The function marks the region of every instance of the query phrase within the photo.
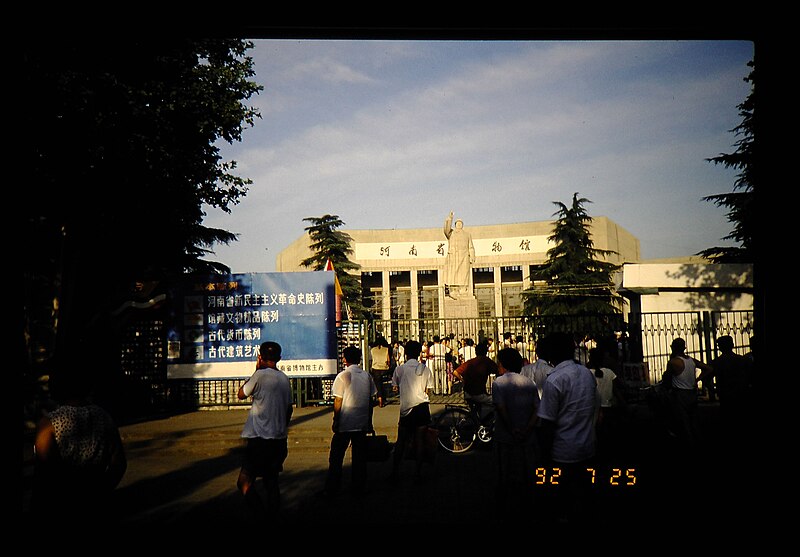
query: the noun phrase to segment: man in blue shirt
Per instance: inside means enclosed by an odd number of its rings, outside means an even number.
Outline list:
[[[599,397],[594,375],[585,366],[574,361],[575,344],[572,336],[566,333],[553,333],[548,339],[547,344],[552,363],[556,364],[543,386],[542,397],[537,414],[540,421],[540,438],[545,459],[549,459],[551,470],[560,475],[561,502],[562,506],[560,519],[570,521],[580,518],[585,518],[586,468],[590,466],[596,450],[595,422],[599,409]]]

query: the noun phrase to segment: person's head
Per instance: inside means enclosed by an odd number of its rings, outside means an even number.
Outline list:
[[[271,341],[267,341],[261,344],[259,354],[260,359],[264,362],[271,362],[276,363],[280,361],[281,357],[281,347],[278,343]]]
[[[602,378],[603,376],[603,372],[601,368],[603,364],[603,357],[602,353],[600,349],[596,347],[589,349],[588,356],[587,368],[594,371],[597,377]]]
[[[506,372],[510,372],[519,373],[523,365],[523,359],[519,352],[514,348],[508,347],[500,350],[497,355],[498,367],[503,369]]]
[[[439,343],[441,339],[440,338],[438,335],[434,335],[433,339],[434,343]]]
[[[458,229],[462,229],[463,227],[463,221],[460,219],[456,219],[455,224],[455,228]]]
[[[66,369],[60,368],[51,373],[48,379],[48,387],[51,398],[56,401],[64,403],[69,402],[76,402],[85,400],[91,395],[93,383],[91,375],[84,369],[76,367],[71,367]]]
[[[603,366],[601,349],[594,347],[588,350],[588,361],[590,368]]]
[[[350,345],[345,347],[342,354],[344,360],[347,365],[358,365],[361,361],[362,355],[361,351],[357,346]]]
[[[549,361],[550,359],[549,351],[548,346],[548,337],[544,336],[537,340],[535,350],[537,357],[545,361]]]
[[[567,333],[561,332],[556,332],[550,334],[547,343],[547,348],[549,356],[549,360],[553,365],[557,365],[562,362],[574,359],[575,353],[575,342],[573,336]]]
[[[671,349],[673,354],[683,354],[686,349],[686,344],[684,339],[680,338],[677,338],[672,341],[671,345]]]
[[[484,342],[482,342],[477,345],[476,345],[475,349],[476,355],[481,356],[486,356],[488,352],[488,344]]]
[[[417,359],[421,353],[422,345],[418,341],[410,340],[405,344],[405,354],[408,359]]]
[[[734,348],[734,344],[733,340],[731,336],[726,335],[720,337],[716,339],[716,344],[718,348],[721,352],[732,352]]]
[[[465,344],[468,346],[473,346],[474,344],[474,340],[471,338],[466,338],[465,340]]]
[[[511,332],[504,332],[503,335],[504,340],[510,340],[512,336]]]

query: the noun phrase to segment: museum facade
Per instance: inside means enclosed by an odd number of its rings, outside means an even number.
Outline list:
[[[372,318],[380,320],[407,319],[411,320],[465,317],[491,318],[521,316],[523,311],[522,291],[531,287],[531,272],[547,261],[547,252],[552,246],[547,238],[553,234],[554,221],[476,226],[463,223],[463,231],[468,234],[471,242],[468,284],[457,296],[454,288],[446,283],[445,272],[448,261],[448,226],[433,228],[379,230],[341,230],[352,238],[351,261],[359,265],[364,305],[372,310]],[[606,260],[619,265],[640,260],[639,240],[619,225],[606,217],[594,217],[588,227],[595,249],[614,251]],[[277,272],[305,271],[300,262],[312,255],[309,235],[303,235],[278,254],[276,262]]]

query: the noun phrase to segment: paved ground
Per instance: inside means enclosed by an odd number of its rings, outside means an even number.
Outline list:
[[[332,409],[328,406],[295,409],[290,429],[289,453],[281,479],[285,524],[342,524],[354,521],[378,525],[409,523],[451,524],[465,515],[477,513],[492,524],[500,515],[495,504],[495,481],[491,447],[483,446],[459,456],[440,451],[423,484],[412,482],[413,463],[404,462],[404,478],[398,486],[385,482],[391,463],[370,463],[367,496],[356,499],[346,493],[333,502],[315,497],[323,486],[327,465]],[[247,410],[195,411],[122,426],[121,432],[129,460],[129,468],[115,495],[116,509],[124,526],[155,525],[196,525],[247,524],[251,519],[235,486],[244,446],[240,434]],[[707,469],[722,460],[713,443],[695,454],[682,453],[658,427],[646,405],[632,405],[619,431],[618,442],[598,468],[597,505],[599,521],[657,527],[663,516],[665,500],[677,501],[686,495],[708,505],[722,504],[723,491]],[[377,432],[395,439],[399,408],[396,402],[384,408],[375,408],[374,424]],[[701,405],[704,431],[712,437],[716,432],[717,404]],[[614,468],[635,471],[636,486],[621,484],[613,488],[608,480]],[[23,484],[30,485],[29,449],[24,447]],[[545,500],[534,495],[526,508],[533,512],[536,506]],[[434,413],[443,408],[444,399],[437,398],[431,408]],[[23,512],[27,512],[27,498],[24,494]],[[345,489],[349,479],[345,468]]]

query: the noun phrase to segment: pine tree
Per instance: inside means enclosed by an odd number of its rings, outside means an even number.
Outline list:
[[[574,193],[571,208],[560,202],[554,202],[560,209],[553,215],[558,217],[549,240],[555,245],[547,252],[548,260],[542,267],[532,273],[533,287],[523,293],[525,300],[525,312],[529,315],[589,315],[619,313],[624,299],[614,291],[614,274],[620,267],[602,259],[617,252],[594,248],[589,228],[592,219],[582,206],[590,200],[580,198]]]
[[[349,314],[356,318],[361,318],[366,314],[362,302],[362,295],[360,278],[350,272],[360,269],[359,265],[349,260],[349,256],[354,252],[351,246],[352,238],[346,233],[337,229],[345,223],[336,215],[327,214],[321,217],[310,217],[302,219],[312,224],[305,228],[309,235],[312,242],[309,247],[314,252],[312,256],[301,261],[301,265],[318,271],[324,269],[330,259],[343,292],[343,300],[349,307]]]
[[[755,259],[754,237],[756,224],[754,187],[755,183],[755,131],[756,127],[755,110],[755,76],[754,61],[747,64],[752,68],[750,74],[744,80],[751,83],[752,88],[746,100],[738,106],[743,121],[731,131],[741,138],[734,144],[737,148],[733,154],[723,154],[706,160],[739,171],[734,186],[733,192],[708,196],[703,199],[714,203],[719,206],[728,208],[727,219],[735,225],[733,231],[722,239],[737,241],[739,247],[713,247],[697,253],[717,263],[753,263]]]

